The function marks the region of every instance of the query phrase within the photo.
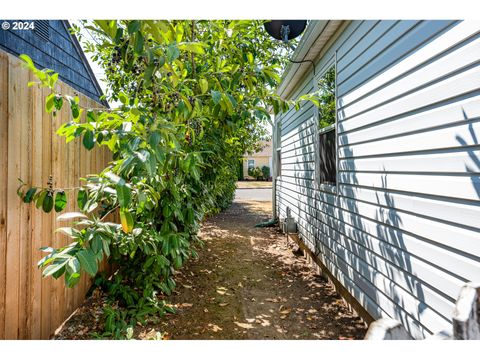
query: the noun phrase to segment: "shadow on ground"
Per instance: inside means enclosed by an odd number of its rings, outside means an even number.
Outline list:
[[[177,277],[178,291],[168,299],[177,306],[177,314],[165,316],[157,327],[167,332],[172,339],[359,339],[364,337],[366,329],[360,319],[350,312],[326,281],[318,276],[302,256],[296,256],[287,244],[286,239],[276,228],[254,228],[255,224],[268,219],[271,209],[271,202],[249,201],[236,201],[230,209],[206,221],[199,236],[205,243],[198,259],[190,261]]]
[[[163,317],[150,319],[145,326],[137,325],[133,338],[142,339],[154,338],[159,331],[162,338],[177,339],[362,339],[367,329],[361,320],[350,312],[328,283],[317,275],[302,256],[294,254],[285,237],[277,228],[254,228],[255,224],[267,220],[271,213],[271,203],[267,201],[236,201],[229,209],[205,221],[199,234],[204,243],[203,247],[198,249],[199,257],[188,261],[185,266],[175,277],[177,288],[172,295],[166,298],[176,309],[176,314],[169,314]],[[94,331],[102,333],[101,310],[106,296],[95,292],[56,333],[55,339],[89,339]]]

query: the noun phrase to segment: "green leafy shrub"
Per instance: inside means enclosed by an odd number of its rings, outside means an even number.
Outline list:
[[[104,68],[108,84],[107,97],[122,104],[116,109],[81,108],[78,97],[57,93],[55,85],[59,75],[50,70],[38,70],[27,55],[21,57],[40,81],[29,85],[49,88],[51,92],[46,101],[46,110],[53,115],[65,105],[71,109],[71,120],[63,124],[56,132],[68,142],[81,137],[84,148],[106,147],[112,152],[113,160],[100,173],[84,177],[82,186],[67,191],[75,191],[80,212],[59,215],[59,221],[73,221],[72,226],[58,228],[73,240],[70,245],[60,248],[42,248],[47,254],[37,265],[43,269],[43,276],[63,277],[69,287],[75,286],[83,275],[97,276],[99,262],[106,257],[116,270],[111,278],[99,278],[97,282],[110,296],[112,308],[106,309],[106,333],[118,338],[136,322],[151,314],[161,314],[169,310],[157,294],[170,295],[176,284],[172,277],[188,258],[196,255],[197,235],[202,219],[229,206],[234,197],[237,165],[243,153],[251,150],[265,134],[264,123],[269,116],[268,107],[273,106],[276,113],[288,110],[289,104],[273,93],[286,58],[278,59],[278,44],[264,32],[261,21],[121,21],[99,20],[84,24],[94,33],[95,41],[86,45],[96,62]],[[46,212],[63,210],[66,204],[65,189],[53,189],[50,178],[46,187],[21,183],[18,193],[26,203],[33,202]],[[116,215],[120,222],[113,222],[111,213]],[[261,170],[256,168],[256,176],[262,176]],[[82,113],[86,114],[86,121],[81,120]]]
[[[237,164],[237,180],[242,181],[240,180],[244,180],[244,172],[243,163],[243,159],[240,159]]]
[[[263,179],[266,180],[268,180],[270,177],[270,168],[267,166],[263,166],[261,169]]]
[[[261,169],[258,167],[250,167],[248,171],[248,175],[252,177],[256,180],[258,180],[262,179],[263,174]]]

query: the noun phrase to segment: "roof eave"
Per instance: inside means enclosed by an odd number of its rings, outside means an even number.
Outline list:
[[[100,95],[100,97],[104,95],[103,91],[94,73],[78,40],[76,36],[69,31],[71,26],[68,20],[63,20],[64,27],[66,27],[71,39],[74,46],[77,50],[81,57],[85,67],[87,71],[90,76],[94,86]],[[109,104],[106,100],[102,99],[101,102],[105,107],[110,108]]]
[[[290,62],[285,71],[276,92],[282,99],[287,99],[312,66],[310,61],[317,62],[320,55],[325,46],[334,35],[344,22],[344,20],[314,20],[309,23],[302,38],[290,59],[296,61],[310,60],[303,63],[296,63]]]

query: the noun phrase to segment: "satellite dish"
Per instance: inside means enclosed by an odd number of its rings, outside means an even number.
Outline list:
[[[264,26],[266,30],[272,37],[276,39],[281,40],[285,43],[299,36],[305,29],[307,24],[307,20],[272,20],[265,23]]]

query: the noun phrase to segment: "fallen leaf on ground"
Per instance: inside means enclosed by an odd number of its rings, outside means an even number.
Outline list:
[[[179,306],[184,307],[191,307],[194,305],[190,303],[183,303]]]
[[[220,303],[219,306],[224,307],[230,304],[228,303]]]
[[[227,291],[228,290],[224,287],[217,287],[216,292],[221,295],[225,295]]]
[[[150,340],[161,340],[162,338],[162,337],[161,333],[155,330],[156,329],[151,329],[150,331],[145,334],[145,339]]]
[[[208,326],[210,329],[211,330],[215,332],[224,330],[220,327],[218,325],[209,323]]]
[[[234,322],[236,326],[237,325],[239,327],[247,329],[252,329],[253,327],[253,325],[246,323]]]

